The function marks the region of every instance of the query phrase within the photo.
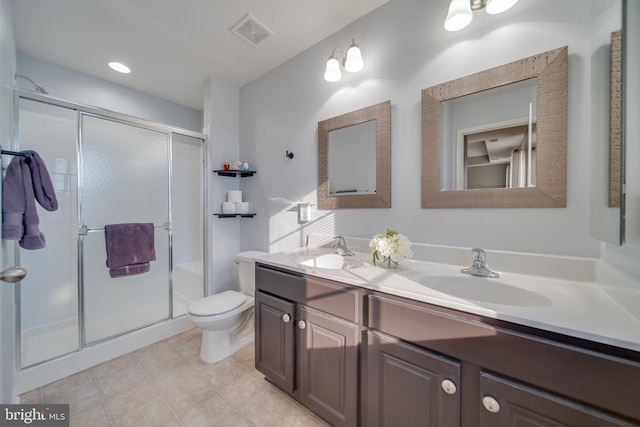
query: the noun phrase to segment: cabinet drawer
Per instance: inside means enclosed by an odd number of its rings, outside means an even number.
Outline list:
[[[290,300],[357,323],[361,322],[361,291],[357,288],[332,281],[305,275],[285,272],[256,263],[256,289]]]
[[[636,425],[614,417],[594,409],[526,385],[485,372],[481,373],[481,391],[480,396],[483,404],[480,415],[479,427],[507,427],[515,425],[556,426],[565,426],[580,427],[587,426],[610,427],[622,426],[629,427]]]
[[[460,316],[457,316],[421,303],[416,303],[396,297],[376,293],[368,296],[368,313],[365,326],[425,347],[432,348],[434,343],[444,344],[443,348],[435,349],[443,354],[451,354],[446,345],[448,342],[454,344],[454,340],[477,338],[495,335],[495,329],[478,322],[469,321]]]

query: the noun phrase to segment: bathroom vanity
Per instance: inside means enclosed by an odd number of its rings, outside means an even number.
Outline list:
[[[303,269],[293,260],[289,268],[281,259],[268,257],[256,262],[256,367],[267,379],[334,426],[503,426],[526,425],[549,426],[640,426],[640,352],[631,349],[492,317],[428,302],[424,298],[378,285],[397,274],[367,265],[348,276],[341,270]],[[371,271],[377,272],[379,279],[362,280]]]

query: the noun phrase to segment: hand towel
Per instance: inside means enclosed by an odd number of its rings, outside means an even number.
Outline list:
[[[105,236],[107,256],[106,264],[112,278],[141,274],[149,271],[150,267],[149,263],[156,260],[156,256],[154,244],[154,225],[151,223],[125,223],[121,224],[113,224],[105,225]]]
[[[3,213],[2,235],[4,239],[18,240],[21,247],[31,250],[44,248],[46,244],[45,236],[39,229],[39,219],[35,203],[36,199],[44,209],[51,211],[57,210],[58,204],[53,185],[45,164],[36,151],[28,151],[32,156],[28,158],[18,156],[14,157],[8,167],[3,186],[2,197],[3,205],[2,209]]]
[[[48,211],[56,211],[58,208],[58,204],[54,188],[49,173],[43,160],[37,152],[30,150],[26,150],[25,153],[30,153],[32,158],[25,158],[24,163],[28,166],[31,176],[35,198],[42,207]]]

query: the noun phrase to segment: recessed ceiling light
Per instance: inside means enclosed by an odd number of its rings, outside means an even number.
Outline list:
[[[123,64],[118,62],[111,62],[108,64],[110,68],[121,73],[129,73],[131,72],[130,68]]]

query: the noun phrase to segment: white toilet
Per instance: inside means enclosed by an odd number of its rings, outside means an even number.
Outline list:
[[[254,294],[255,290],[255,260],[267,252],[253,251],[246,251],[238,254],[235,259],[238,272],[240,291],[229,290],[200,299],[191,303],[188,308],[188,319],[195,325],[203,330],[200,355],[203,361],[209,363],[215,363],[228,357],[238,350],[251,342],[254,336],[254,322],[253,309],[255,302]]]

